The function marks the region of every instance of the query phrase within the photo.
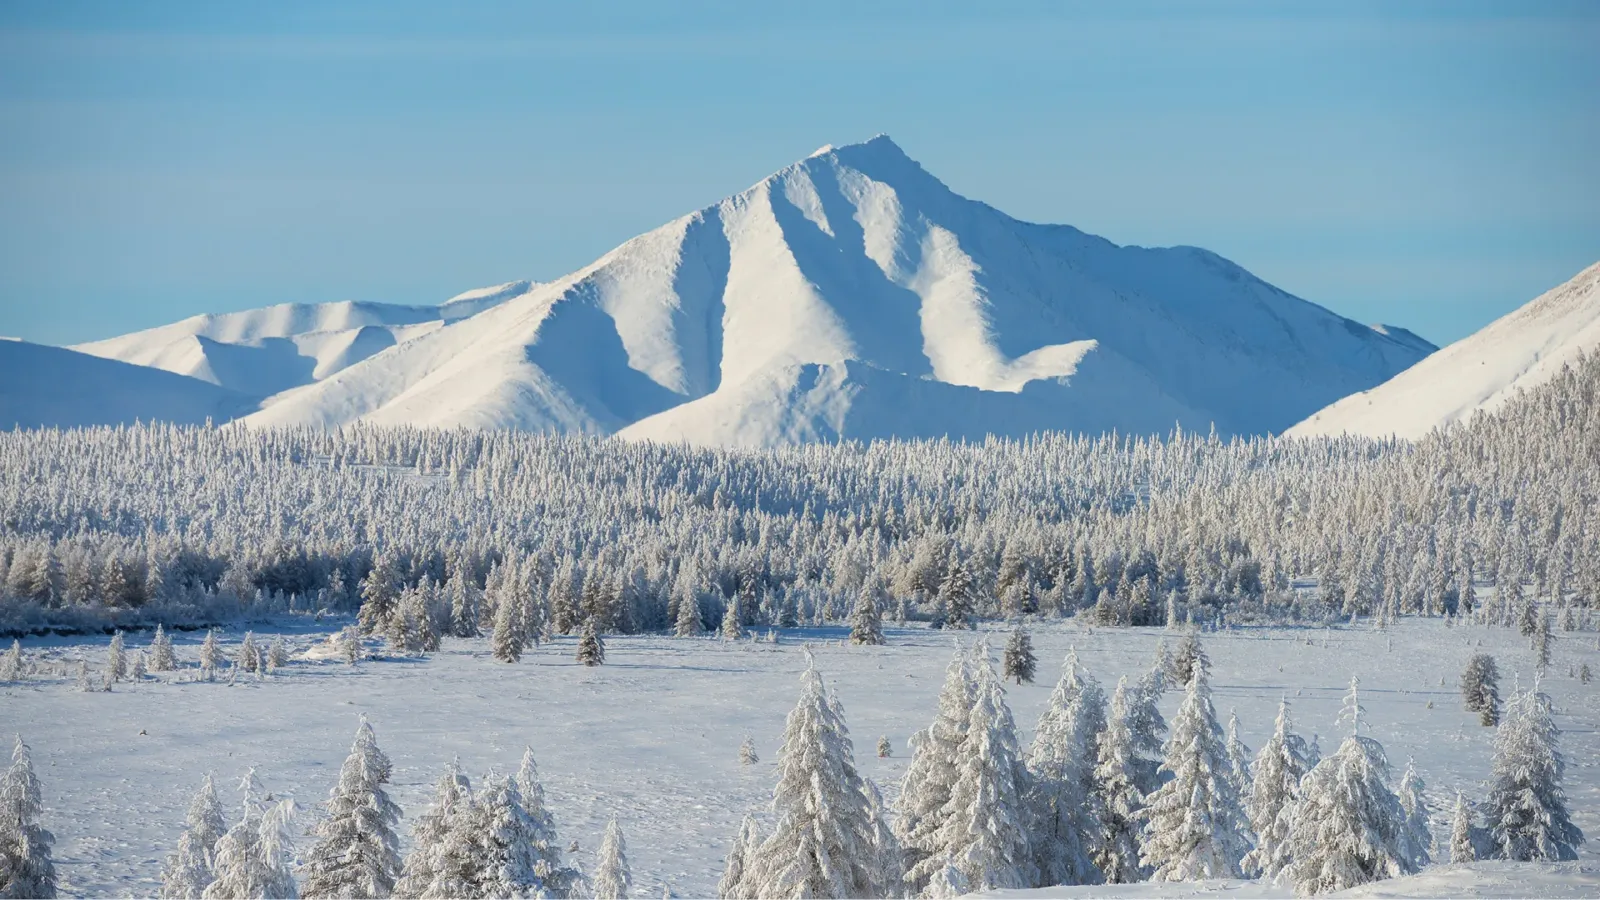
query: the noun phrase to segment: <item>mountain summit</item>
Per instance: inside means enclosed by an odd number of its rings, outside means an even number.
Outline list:
[[[294,339],[319,351],[296,386],[268,397],[246,423],[332,426],[353,421],[594,433],[712,445],[766,446],[845,438],[1017,435],[1039,430],[1146,433],[1215,427],[1221,435],[1278,432],[1340,397],[1378,385],[1433,349],[1409,333],[1363,326],[1277,289],[1224,259],[1201,249],[1121,247],[1073,228],[1025,223],[952,192],[883,135],[863,143],[822,149],[736,195],[637,237],[567,277],[508,291],[463,318],[431,315],[414,325],[389,324],[367,353],[322,364],[320,339]],[[114,339],[119,358],[135,359],[126,339]],[[211,380],[239,388],[238,378]]]

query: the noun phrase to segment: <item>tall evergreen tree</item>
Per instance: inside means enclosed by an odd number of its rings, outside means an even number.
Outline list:
[[[461,821],[472,821],[471,809],[474,799],[470,782],[460,769],[459,762],[454,760],[437,785],[433,803],[425,813],[418,817],[412,831],[412,849],[405,859],[393,893],[396,898],[452,898],[468,896],[477,868],[471,838],[460,826]]]
[[[937,599],[945,614],[943,626],[947,628],[969,629],[975,627],[977,599],[972,575],[959,560],[952,558],[944,578],[939,587]]]
[[[1246,806],[1247,817],[1256,836],[1256,845],[1244,859],[1242,867],[1246,872],[1274,880],[1290,860],[1289,836],[1293,823],[1294,804],[1298,801],[1300,781],[1312,766],[1304,739],[1293,733],[1287,697],[1281,700],[1273,734],[1261,748],[1254,762],[1250,790]]]
[[[614,815],[609,821],[597,857],[595,872],[592,880],[594,900],[626,900],[632,885],[631,874],[627,857],[624,835]]]
[[[1472,814],[1465,797],[1458,790],[1452,825],[1450,852],[1450,862],[1454,864],[1476,861],[1477,855],[1473,835]]]
[[[932,875],[943,867],[939,835],[949,814],[945,809],[950,798],[962,745],[965,741],[974,700],[974,687],[968,655],[958,646],[948,667],[938,700],[938,709],[931,725],[910,738],[912,754],[895,807],[894,829],[903,849],[907,869],[905,879],[908,893],[921,894]]]
[[[1223,734],[1212,705],[1206,665],[1191,665],[1192,676],[1182,704],[1174,720],[1161,769],[1172,777],[1147,798],[1147,814],[1141,850],[1141,864],[1152,868],[1152,881],[1189,881],[1213,878],[1240,877],[1240,861],[1248,850],[1247,825],[1231,775]]]
[[[122,631],[118,630],[114,633],[108,649],[107,668],[106,676],[109,681],[114,682],[126,680],[127,674],[127,663],[124,640]]]
[[[1416,771],[1414,759],[1408,758],[1406,767],[1401,778],[1397,795],[1405,816],[1406,836],[1413,864],[1418,870],[1430,863],[1432,840],[1429,812],[1424,795],[1425,785]]]
[[[521,803],[531,827],[528,838],[533,846],[536,873],[546,889],[558,898],[574,896],[581,880],[577,870],[564,864],[562,847],[560,843],[553,814],[549,810],[532,749],[528,747],[524,752],[515,781]]]
[[[1479,714],[1481,723],[1486,726],[1498,725],[1500,714],[1500,701],[1498,691],[1498,671],[1494,658],[1486,654],[1476,654],[1469,661],[1461,677],[1461,690],[1467,711]]]
[[[1548,698],[1536,690],[1515,694],[1495,737],[1490,786],[1483,808],[1495,856],[1503,859],[1552,861],[1576,859],[1576,846],[1585,839],[1580,829],[1572,823],[1561,783],[1566,765],[1557,745],[1559,734],[1552,717]]]
[[[1033,649],[1030,634],[1019,625],[1012,631],[1003,655],[1003,678],[1014,679],[1019,686],[1025,682],[1032,683],[1036,674],[1037,662]]]
[[[212,777],[208,774],[190,804],[177,850],[168,858],[163,870],[161,897],[165,900],[199,900],[205,889],[214,879],[210,860],[217,842],[226,831],[226,824],[221,806],[216,794]]]
[[[501,662],[514,663],[520,661],[526,642],[526,637],[523,631],[523,618],[516,604],[511,601],[508,595],[502,595],[496,607],[492,634],[490,642],[492,655]]]
[[[363,716],[353,744],[326,805],[327,815],[311,832],[318,838],[304,864],[301,887],[304,898],[362,898],[368,900],[390,896],[402,867],[394,828],[400,816],[400,808],[389,798],[384,786],[390,779],[393,764],[379,748],[371,726]]]
[[[1106,728],[1105,697],[1099,683],[1080,668],[1075,648],[1065,658],[1062,674],[1039,721],[1027,759],[1030,781],[1027,797],[1035,856],[1042,885],[1098,884],[1102,878],[1093,861],[1103,829],[1094,779],[1100,733]]]
[[[31,762],[28,748],[19,735],[15,742],[11,765],[0,783],[0,898],[52,898],[56,896],[56,875],[50,851],[55,837],[37,822],[42,808],[42,793]]]
[[[879,606],[879,593],[876,585],[869,581],[862,588],[858,596],[852,615],[852,628],[849,641],[856,645],[881,645],[885,643],[882,627],[882,618]]]
[[[1099,837],[1092,844],[1093,863],[1107,884],[1142,882],[1148,874],[1140,863],[1140,823],[1144,807],[1144,796],[1138,785],[1140,774],[1130,721],[1133,691],[1123,676],[1113,693],[1106,729],[1100,736],[1094,773],[1095,807],[1099,813],[1100,825]]]
[[[849,732],[836,701],[830,699],[808,651],[808,666],[802,677],[801,698],[788,717],[778,760],[778,779],[773,798],[774,830],[756,849],[745,848],[740,879],[732,895],[755,898],[798,897],[868,897],[885,895],[901,873],[878,870],[881,859],[874,839],[878,825],[870,819],[868,797],[854,763]]]
[[[579,663],[591,667],[600,665],[605,662],[605,646],[598,632],[594,619],[585,620],[582,633],[576,649],[576,658]]]

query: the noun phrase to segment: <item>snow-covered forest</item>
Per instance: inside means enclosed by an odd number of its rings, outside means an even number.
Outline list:
[[[506,433],[349,428],[336,432],[154,426],[0,434],[4,625],[20,639],[0,659],[5,718],[50,763],[38,769],[20,740],[0,794],[0,895],[141,894],[172,896],[703,896],[942,896],[1054,886],[1211,880],[1230,889],[1322,894],[1478,859],[1507,878],[1551,876],[1559,894],[1594,886],[1590,844],[1600,793],[1592,669],[1600,664],[1600,357],[1591,357],[1514,403],[1418,441],[1041,438],[1009,443],[896,442],[740,452]],[[242,777],[242,809],[217,798]]]

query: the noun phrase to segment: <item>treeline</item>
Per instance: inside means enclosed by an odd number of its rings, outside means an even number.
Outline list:
[[[889,618],[940,621],[954,612],[940,590],[954,579],[975,617],[1087,614],[1107,625],[1157,624],[1171,620],[1309,620],[1469,613],[1507,621],[1524,605],[1589,610],[1600,596],[1600,359],[1592,356],[1500,410],[1411,443],[1367,440],[1234,440],[1177,433],[1166,439],[1053,435],[972,445],[937,441],[817,445],[770,451],[705,450],[568,436],[369,427],[269,430],[151,426],[0,433],[0,627],[10,629],[190,624],[285,610],[355,611],[371,593],[468,591],[489,598],[514,580],[538,597],[540,621],[560,632],[603,609],[602,630],[664,630],[686,624],[686,598],[706,629],[718,627],[732,605],[745,625],[842,620],[868,591]]]

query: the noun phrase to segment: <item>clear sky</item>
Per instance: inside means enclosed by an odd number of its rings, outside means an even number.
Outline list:
[[[472,287],[521,278],[550,279],[579,267],[627,238],[741,189],[826,143],[843,144],[885,132],[951,188],[1024,219],[1071,224],[1121,243],[1203,245],[1289,291],[1361,320],[1402,324],[1441,344],[1465,335],[1600,258],[1600,2],[1072,3],[533,3],[102,3],[8,1],[0,5],[0,333],[56,344],[100,338],[205,312],[344,299],[430,304]]]

